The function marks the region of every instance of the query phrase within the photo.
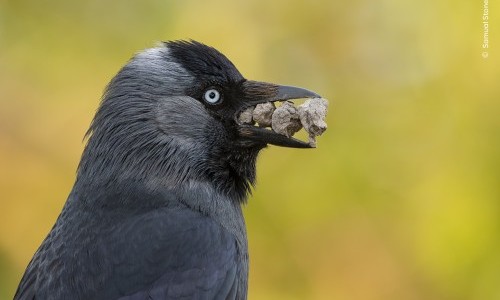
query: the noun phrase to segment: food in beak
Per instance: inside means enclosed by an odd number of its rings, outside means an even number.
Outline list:
[[[261,127],[270,127],[272,124],[272,116],[276,108],[273,102],[267,102],[265,103],[257,104],[254,109],[253,112],[253,121],[255,121]]]
[[[301,122],[304,127],[305,131],[309,133],[309,143],[312,147],[316,147],[316,136],[320,135],[327,129],[327,125],[325,119],[327,113],[328,105],[328,101],[323,98],[314,98],[306,100],[302,105],[301,104],[298,108],[299,115]]]
[[[256,105],[255,107],[250,107],[242,111],[238,117],[238,123],[252,125],[256,123],[261,127],[271,127],[273,131],[287,137],[291,137],[303,127],[309,136],[309,145],[316,148],[316,137],[320,135],[327,129],[327,125],[325,121],[328,107],[328,101],[323,98],[312,98],[307,100],[296,108],[292,101],[285,101],[277,109],[273,102],[268,102]]]
[[[272,116],[272,130],[279,134],[284,135],[288,137],[292,136],[302,128],[299,115],[298,110],[291,101],[286,101],[279,107],[275,110]]]
[[[253,114],[255,107],[251,106],[242,111],[239,116],[238,119],[241,124],[247,124],[254,125]]]

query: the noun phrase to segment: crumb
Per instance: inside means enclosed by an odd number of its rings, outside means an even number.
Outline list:
[[[249,107],[247,108],[241,112],[238,118],[238,121],[242,124],[248,124],[253,125],[254,123],[252,117],[254,109],[254,107]]]
[[[302,128],[297,108],[293,104],[291,101],[285,101],[281,106],[277,108],[272,115],[272,128],[276,133],[284,135],[290,137]]]
[[[253,120],[257,123],[258,123],[260,127],[267,127],[271,126],[272,122],[272,115],[276,108],[273,102],[266,102],[266,103],[258,104],[253,111]]]
[[[300,120],[304,128],[309,135],[309,144],[314,147],[316,146],[316,136],[320,135],[327,129],[327,125],[325,121],[326,113],[327,113],[328,101],[322,98],[315,98],[306,100],[303,104],[298,107],[299,117],[300,115]]]

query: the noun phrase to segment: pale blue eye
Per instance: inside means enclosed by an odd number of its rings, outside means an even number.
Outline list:
[[[217,103],[220,99],[220,92],[214,89],[210,89],[206,91],[204,95],[204,100],[211,104],[213,104]]]

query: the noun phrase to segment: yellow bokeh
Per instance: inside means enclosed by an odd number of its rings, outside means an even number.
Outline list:
[[[108,81],[133,54],[162,40],[193,39],[212,45],[228,56],[247,78],[305,87],[331,99],[327,133],[318,139],[318,149],[304,150],[270,147],[261,153],[258,164],[258,184],[245,209],[251,255],[249,299],[333,299],[344,300],[457,299],[500,300],[500,122],[500,66],[498,40],[500,17],[492,12],[488,20],[488,46],[485,50],[484,1],[357,0],[349,2],[320,0],[304,1],[160,1],[64,1],[2,0],[0,6],[0,299],[11,299],[25,267],[54,222],[72,186],[83,145],[82,140]]]

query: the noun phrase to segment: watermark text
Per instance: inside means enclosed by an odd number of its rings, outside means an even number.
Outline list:
[[[489,0],[483,0],[483,9],[482,20],[483,30],[482,57],[484,58],[488,58],[489,54]]]

